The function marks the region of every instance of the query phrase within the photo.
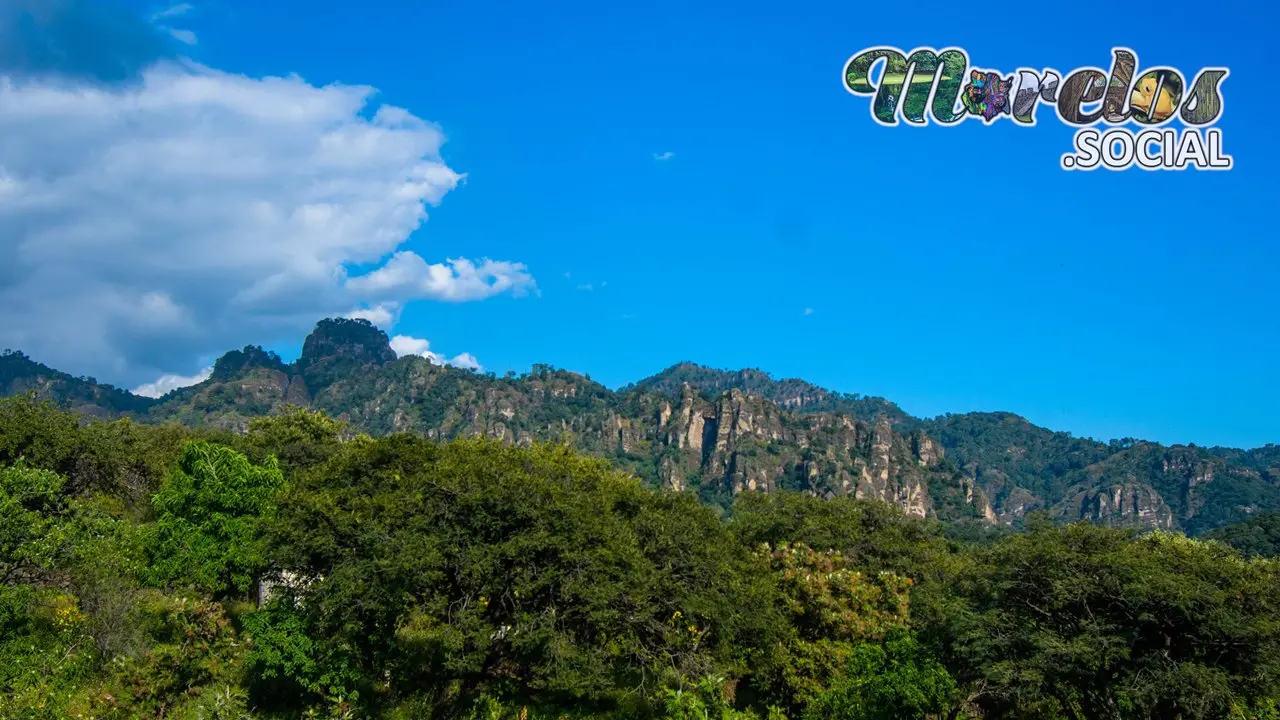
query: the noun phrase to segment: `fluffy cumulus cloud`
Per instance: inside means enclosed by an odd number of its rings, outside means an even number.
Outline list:
[[[469,369],[478,372],[483,372],[483,368],[473,354],[464,352],[452,358],[448,358],[431,350],[429,340],[402,335],[397,335],[391,338],[390,345],[399,357],[414,355],[424,357],[434,364],[451,366]]]
[[[371,307],[361,307],[348,312],[345,317],[353,319],[362,319],[367,320],[376,326],[385,330],[393,326],[398,319],[399,305],[395,303],[384,303]]]
[[[196,384],[205,380],[212,374],[213,367],[207,367],[194,375],[188,376],[169,374],[163,375],[153,382],[143,384],[133,389],[132,393],[145,397],[158,398],[174,390]]]
[[[239,345],[297,338],[323,316],[356,315],[390,328],[404,302],[419,299],[460,302],[537,290],[533,278],[520,262],[452,258],[431,263],[404,245],[426,218],[426,210],[459,185],[464,176],[448,166],[439,153],[445,138],[439,128],[402,108],[375,104],[373,87],[311,84],[298,77],[249,78],[157,55],[126,83],[107,83],[101,73],[20,67],[0,59],[0,347],[16,348],[60,369],[136,385],[163,375],[147,391],[192,379],[193,360]],[[177,7],[159,20],[171,21],[186,8]]]
[[[442,263],[429,264],[411,250],[396,253],[380,268],[365,275],[348,279],[346,287],[358,295],[375,297],[390,294],[402,297],[457,302],[477,300],[508,291],[520,296],[535,286],[532,278],[523,264],[483,259],[477,263],[466,259],[450,259]]]

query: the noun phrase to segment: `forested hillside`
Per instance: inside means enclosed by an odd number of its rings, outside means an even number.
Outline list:
[[[439,442],[403,432],[374,439],[313,411],[255,419],[241,432],[124,420],[83,423],[80,416],[22,396],[0,401],[0,719],[343,718],[535,720],[571,718],[699,720],[1261,718],[1280,718],[1280,565],[1268,558],[1247,559],[1224,544],[1083,523],[1063,526],[1033,515],[1022,532],[971,544],[950,539],[940,524],[879,501],[815,497],[782,489],[737,494],[724,514],[689,493],[663,491],[567,446],[470,438]]]
[[[434,364],[419,356],[396,357],[384,332],[365,321],[339,319],[320,322],[293,364],[253,345],[221,356],[208,379],[154,401],[51,370],[15,352],[0,358],[0,387],[7,395],[28,392],[102,419],[127,415],[146,422],[176,421],[192,427],[244,430],[251,420],[297,406],[320,410],[374,436],[407,431],[434,439],[482,436],[521,446],[537,441],[568,441],[576,450],[606,459],[654,487],[690,493],[726,509],[741,492],[794,490],[825,498],[848,497],[886,501],[915,516],[942,519],[959,526],[1021,527],[1029,513],[1042,511],[1061,521],[1084,519],[1105,525],[1171,529],[1196,534],[1280,508],[1280,453],[1275,446],[1250,450],[1161,445],[1128,438],[1104,443],[1042,428],[1009,413],[972,413],[915,419],[886,399],[830,392],[798,379],[775,380],[755,369],[728,373],[683,362],[616,392],[581,375],[537,364],[527,374],[502,377]]]

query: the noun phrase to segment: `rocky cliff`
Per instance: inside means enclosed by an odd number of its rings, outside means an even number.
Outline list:
[[[171,393],[157,402],[51,371],[14,352],[0,357],[0,389],[10,394],[34,389],[99,417],[121,416],[243,429],[251,419],[295,405],[319,409],[371,434],[413,432],[440,439],[479,435],[521,445],[537,440],[564,440],[584,451],[607,458],[653,484],[725,505],[738,493],[794,490],[825,497],[849,496],[889,502],[914,515],[1016,526],[1031,512],[1044,511],[1059,519],[1201,531],[1280,507],[1280,452],[1273,446],[1250,451],[1160,445],[1130,440],[1103,443],[1043,429],[1009,413],[973,413],[926,420],[913,418],[885,399],[829,392],[800,380],[775,381],[759,370],[719,371],[684,363],[616,392],[580,375],[538,364],[522,376],[497,377],[434,364],[416,355],[397,359],[384,333],[362,320],[326,320],[307,338],[298,362],[289,363],[255,346],[224,354],[206,381]]]

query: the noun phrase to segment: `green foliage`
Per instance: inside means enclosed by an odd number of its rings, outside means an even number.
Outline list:
[[[0,399],[0,464],[12,464],[22,459],[32,466],[43,469],[64,472],[72,468],[77,452],[79,421],[73,414],[62,411],[50,402],[37,400],[27,395]]]
[[[29,585],[0,585],[0,719],[51,720],[70,717],[67,708],[75,696],[77,687],[92,675],[95,658],[90,640],[85,633],[85,617],[73,596],[54,590],[41,590]]]
[[[763,720],[785,720],[785,716],[776,708],[769,708],[763,713],[751,710],[742,710],[734,707],[730,690],[731,684],[721,677],[704,677],[692,686],[685,688],[667,688],[662,692],[660,710],[663,717],[669,720]]]
[[[886,571],[877,572],[870,576],[851,568],[848,556],[836,550],[818,552],[805,545],[784,545],[772,550],[765,550],[781,593],[783,606],[794,634],[780,649],[780,658],[772,673],[760,672],[759,690],[776,702],[798,714],[808,707],[829,687],[843,677],[848,663],[861,643],[880,640],[909,621],[909,580]]]
[[[1234,547],[1246,556],[1280,558],[1280,511],[1260,514],[1238,523],[1217,529],[1206,534],[1204,539],[1220,541]]]
[[[908,617],[910,579],[885,571],[869,576],[851,568],[847,556],[835,550],[818,552],[804,545],[782,545],[766,554],[781,590],[787,612],[801,637],[810,640],[860,640],[883,637],[891,628],[906,624]]]
[[[63,478],[51,472],[18,465],[10,468],[0,468],[0,583],[7,584],[28,576],[44,563],[52,550],[46,541],[61,505],[60,491],[64,483]]]
[[[312,391],[317,391],[354,374],[366,365],[387,363],[396,359],[395,353],[391,350],[387,335],[367,320],[361,319],[333,318],[321,320],[305,341],[296,367]]]
[[[105,720],[194,716],[215,709],[227,716],[243,701],[238,693],[227,691],[231,684],[240,684],[241,651],[232,628],[219,604],[206,601],[169,597],[153,591],[141,597],[134,619],[147,635],[148,645],[143,652],[117,657],[106,666],[98,681],[88,686],[72,703],[68,710],[73,716],[94,717]],[[201,694],[216,694],[221,689],[223,698],[200,699]]]
[[[817,550],[837,550],[846,555],[855,567],[868,571],[888,570],[918,581],[938,576],[947,563],[949,548],[940,526],[909,517],[887,503],[840,498],[825,500],[795,493],[743,493],[735,500],[730,526],[743,546],[754,549],[762,545],[777,546],[783,543],[801,543]]]
[[[255,419],[250,422],[246,433],[239,446],[254,463],[265,463],[268,457],[276,457],[282,473],[289,477],[308,468],[319,466],[339,451],[343,437],[350,433],[347,424],[332,419],[317,411],[295,408],[279,415]]]
[[[315,707],[325,704],[340,705],[350,698],[355,699],[363,677],[341,645],[314,641],[308,625],[309,616],[299,610],[294,596],[287,590],[260,610],[246,617],[245,630],[254,641],[245,658],[250,680],[249,691],[259,704],[268,707]]]
[[[9,465],[22,461],[29,467],[55,472],[66,479],[65,492],[76,495],[107,493],[124,504],[124,509],[145,515],[150,511],[149,500],[180,452],[184,441],[196,435],[191,430],[174,426],[144,426],[126,419],[109,422],[93,422],[82,424],[75,414],[61,410],[51,403],[26,397],[0,398],[0,465]]]
[[[0,396],[15,396],[31,393],[42,399],[55,401],[61,406],[73,408],[91,415],[102,417],[126,413],[143,413],[155,402],[151,399],[137,396],[113,386],[101,383],[90,377],[75,377],[35,362],[19,351],[0,350]]]
[[[247,346],[242,350],[234,350],[226,353],[217,360],[210,375],[210,379],[214,381],[223,381],[237,379],[247,370],[253,368],[265,368],[271,370],[284,372],[288,370],[288,366],[274,353],[257,346]]]
[[[293,365],[256,346],[232,351],[219,358],[209,379],[154,401],[53,371],[17,353],[0,354],[0,395],[32,394],[94,418],[132,417],[204,428],[200,437],[230,444],[261,460],[233,439],[207,437],[208,427],[243,432],[255,418],[282,413],[297,403],[349,421],[354,429],[375,435],[411,431],[439,440],[480,435],[517,443],[566,441],[579,451],[607,458],[651,484],[677,475],[707,503],[727,510],[742,479],[822,496],[866,493],[859,465],[870,462],[876,433],[889,440],[888,480],[905,488],[924,487],[929,516],[962,526],[952,537],[966,542],[991,540],[983,531],[991,512],[1017,527],[1027,512],[1044,509],[1066,522],[1087,518],[1103,524],[1172,527],[1194,536],[1280,506],[1280,451],[1274,446],[1253,449],[1166,447],[1129,438],[1104,443],[1046,430],[1010,413],[972,413],[925,420],[911,417],[888,400],[832,392],[798,379],[775,379],[760,370],[722,371],[683,362],[617,393],[579,374],[538,365],[525,375],[504,378],[433,364],[421,357],[396,358],[385,333],[363,319],[327,319],[317,324]],[[121,483],[134,489],[128,508],[144,507],[163,477],[152,460],[108,478],[99,471],[105,460],[76,451],[56,468],[29,457],[32,464],[67,476],[72,493],[82,493],[89,483]],[[701,454],[687,433],[703,418],[721,418],[728,401],[743,427]],[[1118,491],[1139,500],[1117,505],[1100,501]],[[277,454],[287,475],[295,460]],[[0,416],[0,457],[7,436]],[[1132,512],[1135,503],[1155,512]]]
[[[147,563],[144,527],[118,518],[112,514],[108,503],[97,500],[73,500],[59,523],[54,526],[47,541],[51,550],[48,569],[52,577],[57,578],[74,594],[85,617],[85,630],[99,656],[109,658],[128,654],[141,648],[146,643],[133,617],[141,594],[140,581]]]
[[[956,685],[944,667],[904,628],[895,631],[881,643],[862,643],[853,648],[843,672],[826,691],[818,695],[808,706],[803,720],[913,720],[942,715],[951,707],[956,694]]]
[[[369,439],[318,413],[295,411],[251,423],[238,437],[124,422],[82,424],[53,406],[25,399],[0,401],[0,718],[385,718],[807,720],[818,718],[1252,718],[1275,720],[1280,688],[1280,563],[1238,554],[1224,541],[1261,555],[1273,517],[1213,533],[1218,542],[1035,520],[1023,532],[958,532],[879,503],[787,493],[740,493],[726,518],[688,493],[660,492],[564,445],[513,446],[490,440],[435,442],[406,435]],[[528,379],[565,407],[598,408],[605,398],[579,377],[545,367]],[[1169,449],[1169,465],[1199,469],[1224,457]],[[261,576],[277,582],[265,607],[244,601],[244,592]],[[1166,457],[1140,443],[1114,450],[1135,463]],[[774,462],[768,446],[744,444],[744,460]],[[638,398],[635,413],[658,410]]]
[[[1108,457],[1114,451],[1103,443],[1037,427],[1021,417],[1008,413],[969,413],[943,416],[925,424],[926,432],[940,441],[957,467],[966,469],[982,484],[991,489],[992,500],[998,502],[1020,488],[1050,503],[1056,502],[1066,488],[1061,480],[1071,472],[1081,470]]]
[[[260,532],[261,522],[271,514],[276,493],[284,486],[283,477],[273,456],[260,466],[251,464],[244,455],[228,447],[202,442],[191,442],[185,449],[176,469],[153,502],[157,518],[151,548],[153,577],[160,583],[188,584],[219,597],[235,592],[247,593],[267,562]]]
[[[735,554],[718,518],[687,496],[655,494],[600,463],[552,445],[516,449],[486,440],[458,441],[441,447],[402,435],[350,444],[325,473],[298,484],[282,504],[274,538],[283,567],[315,581],[298,594],[297,617],[282,615],[274,630],[274,666],[304,689],[317,688],[308,658],[341,657],[361,673],[360,686],[341,688],[369,700],[372,693],[431,692],[443,706],[467,705],[480,693],[540,694],[603,708],[618,706],[633,687],[695,679],[717,663],[730,663],[767,641],[762,620],[733,606],[769,592],[760,563]],[[294,639],[303,627],[312,644]]]
[[[1226,547],[1161,532],[1136,539],[1126,532],[1082,524],[1060,529],[1042,524],[1021,535],[1011,536],[982,552],[973,573],[965,577],[961,589],[968,607],[953,618],[951,660],[959,678],[981,688],[977,702],[989,717],[1065,716],[1223,718],[1234,709],[1276,697],[1280,689],[1280,580],[1274,562],[1244,560]]]

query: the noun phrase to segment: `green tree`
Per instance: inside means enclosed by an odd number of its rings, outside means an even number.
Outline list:
[[[261,522],[274,511],[274,499],[285,483],[274,458],[268,457],[262,465],[254,465],[242,454],[228,447],[198,441],[187,444],[177,467],[153,502],[157,518],[151,548],[153,578],[162,583],[193,586],[218,597],[247,592],[266,566],[265,550],[261,536]]]
[[[310,474],[291,491],[272,530],[280,565],[303,579],[289,602],[298,614],[280,613],[274,626],[258,628],[278,647],[276,667],[305,686],[316,682],[308,663],[342,662],[359,672],[359,681],[333,689],[360,696],[362,703],[393,702],[418,694],[437,709],[460,713],[484,693],[504,701],[608,710],[654,698],[660,687],[691,686],[720,670],[729,675],[768,645],[774,613],[766,565],[737,551],[716,515],[687,496],[655,493],[598,460],[583,457],[562,446],[510,447],[486,440],[465,440],[439,445],[407,436],[349,442],[322,472]]]
[[[968,606],[954,614],[950,665],[957,676],[976,690],[975,701],[988,717],[1155,718],[1159,717],[1214,718],[1244,712],[1280,692],[1280,579],[1274,561],[1247,561],[1227,547],[1162,532],[1136,538],[1129,532],[1082,524],[1061,528],[1040,522],[982,552],[976,565],[959,586]]]
[[[286,477],[292,478],[299,472],[319,466],[335,455],[341,447],[343,437],[351,432],[346,424],[328,417],[322,413],[301,408],[294,408],[280,415],[250,420],[247,432],[240,444],[247,456],[257,463],[265,462],[269,456],[274,456]]]
[[[945,577],[950,561],[950,549],[939,525],[905,515],[900,509],[883,502],[838,498],[827,500],[798,493],[743,493],[735,500],[730,526],[743,545],[753,550],[763,544],[775,547],[784,543],[801,543],[819,551],[834,550],[841,552],[854,569],[875,572],[886,570],[910,578],[918,584],[929,579]]]
[[[62,505],[61,491],[65,480],[50,471],[33,469],[20,464],[14,467],[0,468],[0,584],[9,584],[24,580],[33,580],[35,575],[47,561],[52,551],[48,539]]]
[[[909,631],[901,628],[893,630],[883,643],[862,643],[853,648],[843,673],[806,708],[804,720],[920,720],[941,715],[951,707],[956,693],[955,683],[946,670],[928,650],[921,645]]]
[[[1280,512],[1268,512],[1259,514],[1244,521],[1213,530],[1202,537],[1206,539],[1215,540],[1228,544],[1247,556],[1280,558]]]
[[[909,596],[911,580],[887,571],[865,573],[855,569],[847,555],[835,550],[820,552],[801,544],[783,545],[773,549],[761,549],[769,560],[780,595],[783,610],[793,634],[780,648],[776,666],[759,668],[754,679],[759,690],[768,698],[797,716],[807,712],[828,689],[842,682],[867,645],[877,646],[887,636],[906,627],[909,620]]]

